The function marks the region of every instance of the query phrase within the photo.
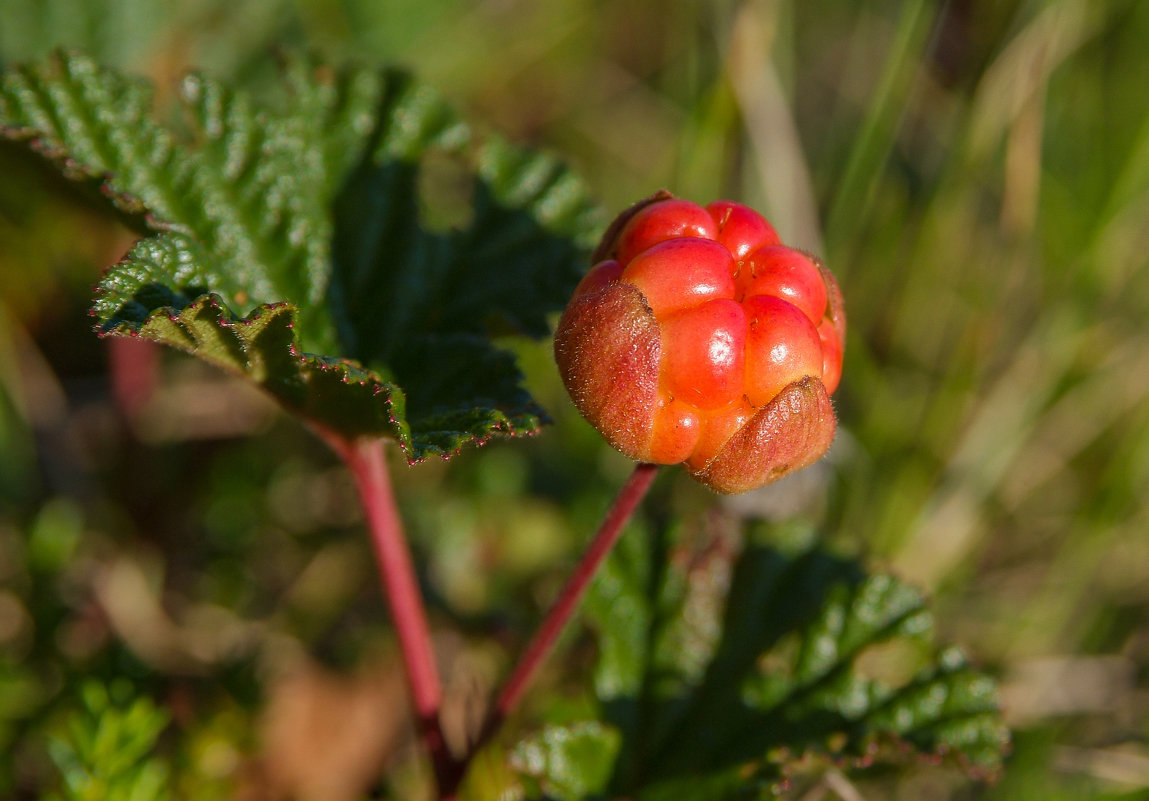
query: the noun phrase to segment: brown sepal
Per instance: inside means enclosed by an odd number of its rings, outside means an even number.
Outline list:
[[[563,313],[555,334],[555,358],[564,384],[579,411],[613,446],[628,457],[642,461],[649,459],[655,409],[658,405],[658,396],[661,343],[659,325],[641,293],[633,284],[619,282],[575,298]]]
[[[814,463],[826,453],[834,437],[836,422],[831,402],[821,381],[809,376],[786,387],[727,442],[717,454],[702,470],[692,473],[694,478],[715,491],[726,494],[735,494],[763,486]]]

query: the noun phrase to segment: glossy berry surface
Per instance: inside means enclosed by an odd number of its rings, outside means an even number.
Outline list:
[[[661,194],[625,212],[608,231],[596,253],[596,263],[578,287],[556,330],[555,353],[562,377],[577,407],[617,449],[634,459],[663,464],[683,463],[698,480],[721,492],[738,492],[766,484],[821,457],[833,438],[835,422],[828,398],[840,381],[845,330],[841,296],[834,278],[813,256],[783,245],[771,224],[749,207],[724,200],[705,206]]]

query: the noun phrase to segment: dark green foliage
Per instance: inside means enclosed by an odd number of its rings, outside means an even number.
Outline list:
[[[381,435],[397,439],[413,462],[435,453],[447,455],[469,442],[537,430],[545,415],[524,389],[512,356],[490,345],[489,336],[507,331],[543,336],[549,314],[561,308],[581,273],[598,218],[579,181],[551,157],[518,149],[493,136],[480,141],[437,95],[400,73],[350,69],[340,73],[295,59],[285,66],[282,102],[264,107],[201,76],[190,75],[180,83],[181,118],[167,128],[154,120],[150,90],[79,55],[65,55],[43,66],[9,71],[0,87],[0,133],[40,152],[70,177],[95,188],[146,236],[102,279],[93,309],[100,332],[159,340],[251,378],[294,413],[349,438]],[[427,221],[445,217],[458,225],[441,231]]]
[[[670,535],[626,537],[595,586],[589,605],[601,648],[596,680],[604,721],[560,731],[547,730],[531,748],[532,780],[546,788],[545,778],[563,787],[576,755],[613,753],[613,738],[622,738],[610,781],[579,797],[566,790],[555,798],[594,797],[608,788],[611,795],[644,799],[719,799],[768,796],[784,788],[796,759],[823,759],[845,766],[864,766],[876,761],[901,761],[911,756],[953,756],[973,777],[991,777],[999,771],[1009,738],[998,713],[994,680],[968,665],[958,650],[931,651],[932,619],[919,593],[888,575],[867,575],[855,561],[835,556],[808,541],[780,547],[752,530],[744,543],[729,535],[674,542]],[[898,642],[919,656],[922,667],[915,675],[888,682],[869,676],[858,660],[868,653],[880,662],[879,649]],[[583,742],[577,749],[544,746]]]

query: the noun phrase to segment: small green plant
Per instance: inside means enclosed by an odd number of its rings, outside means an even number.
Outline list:
[[[49,796],[55,801],[160,801],[171,797],[169,766],[156,753],[157,740],[169,723],[169,715],[147,698],[134,696],[130,686],[120,681],[110,686],[89,680],[80,687],[79,704],[70,710],[59,732],[49,739],[49,753],[59,772],[63,785],[61,793]]]
[[[604,218],[578,178],[558,160],[471,129],[431,90],[404,73],[286,61],[279,96],[258,100],[195,74],[180,82],[178,115],[162,125],[147,86],[74,53],[6,72],[0,84],[0,136],[40,156],[120,215],[140,239],[101,279],[91,313],[101,336],[146,339],[177,348],[253,382],[328,444],[350,470],[368,526],[406,671],[411,705],[439,798],[692,799],[762,798],[784,793],[792,777],[816,764],[850,766],[950,756],[979,779],[998,773],[1008,738],[996,709],[994,682],[954,651],[933,645],[931,618],[920,595],[891,576],[867,573],[857,561],[828,553],[806,533],[788,544],[750,524],[713,532],[692,521],[629,521],[657,474],[652,461],[687,464],[706,484],[725,492],[744,491],[818,459],[835,431],[828,397],[839,381],[845,330],[838,284],[820,264],[779,244],[770,224],[737,203],[703,208],[663,198],[610,229],[596,259],[589,258]],[[575,292],[588,306],[560,323],[558,358],[583,412],[602,419],[606,383],[643,380],[664,394],[641,405],[643,446],[622,449],[641,460],[536,634],[465,744],[451,747],[442,726],[443,691],[417,575],[391,488],[384,448],[398,446],[411,464],[496,438],[537,433],[548,417],[525,389],[514,356],[495,341],[507,332],[542,338]],[[675,280],[664,268],[696,267],[699,247],[719,255],[729,291],[713,302],[742,317],[736,361],[647,361],[628,373],[606,359],[594,372],[594,355],[575,330],[601,335],[601,296],[621,286],[632,295],[628,313],[653,309],[644,324],[689,355],[721,325],[677,318],[655,296]],[[155,798],[167,775],[149,756],[165,717],[142,699],[123,711],[90,689],[83,723],[53,751],[72,798],[89,798],[97,782],[121,782],[127,798]],[[586,593],[598,649],[592,709],[507,727],[542,664]],[[916,670],[893,681],[866,672],[858,664],[893,641],[908,649]],[[705,387],[676,421],[650,420],[696,386]],[[694,214],[709,228],[683,246],[677,216]],[[707,423],[684,441],[679,435],[705,415]],[[614,443],[618,428],[599,425]]]

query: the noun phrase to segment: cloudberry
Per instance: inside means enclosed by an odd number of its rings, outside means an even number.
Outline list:
[[[759,487],[818,460],[830,446],[836,424],[829,398],[840,381],[845,330],[842,298],[835,279],[816,257],[782,245],[774,228],[761,215],[744,205],[722,200],[705,207],[661,193],[625,211],[608,230],[595,253],[595,263],[575,291],[555,334],[555,356],[564,382],[577,408],[618,450],[633,459],[662,464],[683,463],[693,477],[718,492],[735,493]]]

